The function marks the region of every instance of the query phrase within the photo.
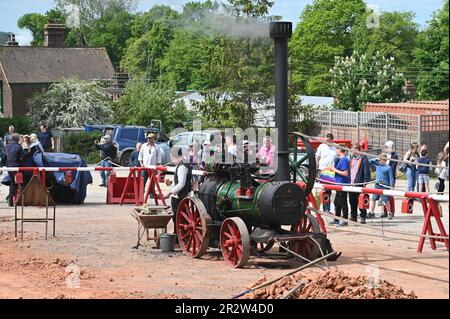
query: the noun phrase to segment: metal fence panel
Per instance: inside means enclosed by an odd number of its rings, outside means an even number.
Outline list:
[[[405,153],[409,149],[412,142],[425,142],[429,145],[430,155],[434,157],[448,139],[449,121],[449,115],[428,115],[424,116],[407,114],[391,113],[363,112],[335,111],[320,111],[315,114],[315,119],[317,126],[316,134],[322,136],[329,132],[333,133],[336,139],[348,139],[355,141],[367,140],[371,149],[379,151],[383,148],[386,141],[391,140],[395,143],[397,152],[401,155]]]

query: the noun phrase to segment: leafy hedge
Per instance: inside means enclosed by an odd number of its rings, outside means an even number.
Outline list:
[[[66,153],[79,154],[86,162],[90,164],[94,164],[100,162],[100,158],[99,151],[95,147],[94,140],[100,140],[102,136],[102,132],[88,132],[90,133],[83,132],[78,133],[72,133],[64,135],[63,144],[63,152]]]
[[[14,125],[15,131],[21,134],[29,134],[35,132],[36,132],[40,129],[37,127],[31,127],[31,125],[28,117],[16,117],[12,118],[0,118],[0,134],[2,138],[6,132],[7,133],[10,125]]]

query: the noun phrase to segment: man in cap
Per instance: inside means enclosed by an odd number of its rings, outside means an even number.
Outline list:
[[[147,137],[147,142],[141,146],[139,154],[138,159],[140,163],[141,167],[157,166],[162,164],[162,154],[160,149],[156,146],[155,141],[156,135],[152,133],[148,133],[146,139]],[[148,175],[147,171],[143,171],[144,183],[144,189],[148,179]]]
[[[106,135],[102,137],[100,142],[96,139],[95,144],[96,148],[101,151],[101,159],[100,166],[105,167],[112,167],[112,161],[116,158],[117,154],[117,149],[114,145],[110,136]],[[110,173],[110,171],[101,171],[102,184],[99,185],[102,187],[107,187]]]

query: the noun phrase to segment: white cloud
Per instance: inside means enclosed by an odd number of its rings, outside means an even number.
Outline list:
[[[21,46],[30,46],[33,39],[32,32],[26,29],[20,29],[18,33],[16,33],[16,40],[19,44]]]

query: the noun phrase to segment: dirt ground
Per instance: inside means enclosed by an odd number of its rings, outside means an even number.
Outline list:
[[[272,278],[283,274],[302,264],[282,258],[275,259],[251,257],[248,267],[234,270],[225,264],[218,251],[211,251],[201,259],[193,259],[184,255],[179,250],[173,253],[163,253],[155,249],[153,242],[146,242],[138,249],[131,248],[136,244],[137,223],[130,215],[132,206],[105,205],[106,189],[98,187],[100,180],[98,174],[93,174],[95,184],[88,186],[88,195],[84,205],[57,205],[56,237],[44,240],[44,224],[25,224],[24,242],[14,238],[14,209],[9,208],[3,200],[0,207],[0,298],[229,298],[243,291],[245,287],[263,277]],[[328,262],[328,267],[335,268],[358,275],[374,274],[408,291],[412,290],[420,298],[449,298],[449,255],[442,243],[438,243],[438,250],[432,251],[427,241],[423,253],[417,253],[418,239],[385,233],[389,238],[383,238],[354,233],[355,231],[381,235],[379,232],[353,226],[343,229],[327,225],[330,240],[335,250],[341,251],[342,255],[337,262]],[[370,220],[369,225],[420,234],[424,216],[418,204],[413,215],[403,215],[399,213],[401,201],[397,200],[397,216],[392,221]],[[27,217],[45,214],[45,209],[26,208]],[[449,218],[448,203],[442,205],[444,213],[443,220],[448,232]],[[5,199],[8,188],[2,185],[0,189],[0,198]],[[322,271],[316,267],[304,272]],[[399,181],[399,190],[403,187],[404,181]],[[173,226],[169,223],[169,232]]]

